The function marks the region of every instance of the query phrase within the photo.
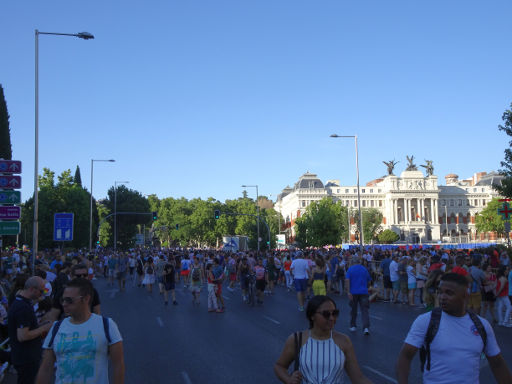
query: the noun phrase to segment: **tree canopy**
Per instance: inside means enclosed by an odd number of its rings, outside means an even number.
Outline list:
[[[502,195],[509,198],[512,198],[512,138],[509,142],[509,148],[505,149],[505,159],[500,163],[503,168],[499,171],[506,177],[503,178],[501,186],[496,186],[496,188],[500,193]],[[512,102],[510,108],[503,113],[502,117],[503,125],[499,125],[499,130],[503,131],[510,137],[512,137]]]
[[[495,232],[502,235],[505,231],[503,218],[496,212],[502,203],[495,199],[491,200],[483,210],[476,215],[475,221],[475,225],[478,232]]]
[[[0,83],[0,158],[8,160],[12,160],[12,151],[10,133],[9,120],[9,116],[3,88]]]

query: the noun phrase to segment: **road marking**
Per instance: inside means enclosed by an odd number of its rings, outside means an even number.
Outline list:
[[[398,383],[395,379],[380,372],[368,366],[364,366],[362,367],[374,373],[383,378],[384,378],[394,384],[398,384]]]
[[[185,383],[188,384],[192,384],[192,382],[190,378],[187,373],[188,372],[182,371],[182,375]]]
[[[274,319],[267,316],[262,316],[266,319],[274,323],[280,325],[278,324],[282,324],[280,322]]]
[[[164,325],[162,319],[159,317],[155,318],[157,319],[157,321],[162,328]]]
[[[382,322],[383,318],[376,316],[370,315],[369,317],[377,320],[381,320]]]

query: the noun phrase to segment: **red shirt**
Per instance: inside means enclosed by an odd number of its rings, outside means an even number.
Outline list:
[[[453,273],[459,274],[463,276],[467,276],[468,275],[468,271],[462,267],[458,266],[455,266],[452,270]]]

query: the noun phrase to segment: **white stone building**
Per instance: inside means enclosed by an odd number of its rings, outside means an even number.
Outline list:
[[[400,235],[401,240],[409,242],[436,242],[442,240],[442,237],[450,237],[458,241],[476,240],[475,215],[484,208],[488,202],[498,195],[491,185],[501,184],[502,176],[494,172],[489,173],[481,172],[468,179],[459,180],[457,175],[450,174],[445,177],[446,185],[438,185],[438,177],[434,175],[425,175],[419,170],[405,170],[398,177],[392,174],[369,182],[364,186],[360,186],[361,208],[375,208],[381,211],[383,215],[382,229],[391,229]],[[274,208],[282,214],[285,222],[283,227],[287,235],[287,242],[293,241],[295,235],[294,228],[295,220],[303,214],[310,203],[329,196],[355,212],[358,207],[357,186],[342,186],[339,180],[329,180],[325,184],[314,174],[307,172],[295,183],[293,188],[288,186],[279,194]],[[351,221],[351,241],[355,240],[356,223]]]

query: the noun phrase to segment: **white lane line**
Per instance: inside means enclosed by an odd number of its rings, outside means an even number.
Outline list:
[[[394,384],[398,384],[398,383],[395,379],[380,372],[368,366],[364,366],[362,367],[374,373],[383,378],[384,378]]]
[[[383,318],[376,316],[370,315],[369,317],[377,320],[381,320],[382,322]]]
[[[274,323],[280,325],[278,324],[282,324],[280,322],[274,319],[267,316],[263,315],[264,318]]]
[[[190,378],[187,373],[188,372],[182,371],[182,376],[184,380],[185,384],[192,384],[192,382]]]
[[[162,328],[164,325],[162,319],[160,317],[156,317],[157,321]]]

